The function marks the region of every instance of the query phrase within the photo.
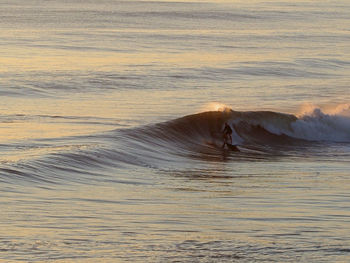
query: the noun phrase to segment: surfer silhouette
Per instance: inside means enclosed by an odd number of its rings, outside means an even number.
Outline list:
[[[226,145],[232,145],[232,130],[230,126],[230,125],[227,124],[227,122],[225,122],[225,126],[223,131],[224,143],[222,147],[223,149],[225,146]]]

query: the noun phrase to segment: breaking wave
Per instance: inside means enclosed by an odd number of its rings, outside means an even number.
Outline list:
[[[221,111],[210,111],[186,116],[165,122],[134,128],[114,130],[96,135],[74,137],[65,142],[67,146],[52,145],[53,151],[39,158],[35,158],[9,165],[4,163],[0,168],[0,181],[7,181],[7,178],[36,182],[38,181],[48,183],[87,182],[116,180],[110,172],[114,169],[124,169],[131,166],[135,167],[139,166],[160,169],[169,169],[187,166],[191,169],[199,160],[199,165],[209,161],[255,161],[268,158],[282,158],[291,154],[302,156],[309,156],[313,154],[312,149],[313,145],[323,144],[319,149],[324,150],[324,144],[339,144],[350,145],[350,128],[349,107],[343,107],[336,112],[326,113],[318,108],[314,108],[298,116],[270,111],[256,111],[242,112],[229,109]],[[233,128],[233,143],[239,146],[240,152],[232,152],[222,148],[223,141],[222,132],[225,121]],[[42,141],[30,147],[40,148]],[[85,145],[79,145],[83,140]],[[73,147],[75,143],[78,147]]]
[[[341,113],[328,114],[323,112],[318,108],[314,108],[310,112],[304,113],[299,116],[269,111],[256,111],[242,112],[230,110],[204,112],[157,124],[143,127],[136,129],[123,131],[124,134],[134,141],[141,141],[164,147],[175,146],[182,149],[187,148],[191,148],[222,144],[222,132],[225,121],[234,128],[233,143],[243,147],[247,145],[281,145],[296,144],[300,142],[339,142],[350,143],[350,115],[346,115],[350,112],[349,108],[342,109]]]

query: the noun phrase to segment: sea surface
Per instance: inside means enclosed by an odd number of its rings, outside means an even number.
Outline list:
[[[0,262],[350,262],[350,0],[238,0],[150,1],[124,0],[0,0]],[[239,153],[223,147],[222,130],[226,121],[233,129],[233,143],[239,146]]]

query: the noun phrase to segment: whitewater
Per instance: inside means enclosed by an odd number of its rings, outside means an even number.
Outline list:
[[[349,91],[350,61],[350,4],[346,1],[213,1],[162,1],[76,0],[70,1],[48,0],[0,0],[0,261],[9,262],[348,262],[350,257],[350,95]],[[224,123],[231,125],[233,143],[241,150],[237,152],[222,147]]]

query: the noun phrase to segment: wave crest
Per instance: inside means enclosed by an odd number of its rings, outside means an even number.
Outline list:
[[[129,129],[119,129],[84,138],[76,137],[77,142],[81,142],[82,138],[89,146],[89,140],[94,147],[75,148],[49,153],[42,157],[0,167],[0,180],[8,178],[16,179],[24,179],[28,181],[53,183],[82,182],[92,182],[98,180],[110,180],[109,170],[122,169],[130,165],[164,169],[170,167],[186,167],[193,168],[193,160],[200,160],[199,165],[203,166],[203,161],[225,161],[229,159],[236,161],[255,161],[267,158],[279,158],[283,156],[310,156],[323,152],[325,144],[321,144],[320,152],[312,147],[314,141],[350,143],[350,118],[346,116],[346,106],[337,114],[327,114],[317,107],[308,113],[298,117],[294,115],[268,111],[254,111],[244,112],[229,110],[204,112],[186,116],[165,122]],[[222,132],[225,122],[229,123],[233,129],[233,143],[239,145],[241,152],[232,154],[226,150],[222,150],[223,138]],[[74,138],[70,138],[71,143],[75,144]]]

